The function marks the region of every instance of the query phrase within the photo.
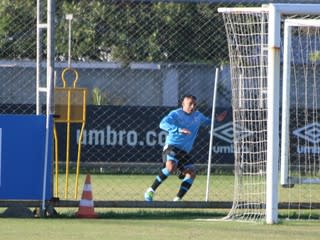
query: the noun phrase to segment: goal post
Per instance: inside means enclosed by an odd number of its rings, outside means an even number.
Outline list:
[[[318,135],[320,130],[318,110],[320,101],[317,90],[320,76],[319,70],[320,50],[320,19],[286,19],[284,25],[283,78],[282,124],[281,153],[281,185],[285,187],[292,187],[296,184],[320,184],[319,174],[320,166],[318,162],[319,157],[318,140]],[[290,129],[300,139],[295,142],[290,141]],[[304,113],[304,117],[300,117],[300,112]],[[298,166],[297,170],[294,169],[294,165]],[[295,41],[291,40],[295,37]]]
[[[281,34],[282,20],[297,15],[305,16],[320,15],[320,4],[268,4],[258,8],[219,8],[218,12],[222,13],[225,25],[229,49],[230,66],[231,70],[233,119],[235,125],[241,126],[240,130],[234,127],[235,163],[235,185],[233,206],[228,216],[233,219],[252,220],[265,220],[268,224],[278,223],[278,179],[279,171],[278,167],[279,159],[279,115],[280,93],[280,72]],[[249,133],[244,136],[243,132]]]

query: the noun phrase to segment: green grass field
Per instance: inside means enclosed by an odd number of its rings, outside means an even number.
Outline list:
[[[189,239],[206,240],[210,239],[237,240],[263,239],[304,240],[318,240],[320,233],[320,221],[308,222],[304,221],[282,222],[276,225],[271,225],[251,223],[214,221],[195,220],[196,214],[185,213],[182,217],[179,213],[178,216],[165,217],[147,216],[134,217],[134,215],[129,216],[125,214],[102,219],[76,219],[72,218],[50,219],[8,219],[0,218],[0,225],[1,239],[10,240],[18,239],[31,240],[61,240],[82,239],[137,240],[159,240],[168,239],[172,240]]]
[[[152,183],[157,175],[127,174],[122,174],[118,175],[114,174],[91,174],[91,182],[93,191],[94,199],[97,200],[134,200],[136,201],[143,200],[143,193]],[[221,175],[217,176],[212,176],[210,190],[210,199],[217,201],[232,201],[233,197],[233,191],[234,177],[231,175]],[[165,201],[171,201],[175,195],[181,182],[176,176],[170,176],[157,192],[156,196],[156,200]],[[204,201],[206,190],[206,176],[202,175],[198,175],[191,189],[185,197],[185,201]],[[72,200],[74,199],[75,185],[75,175],[71,174],[69,178],[68,195],[68,199]],[[59,197],[64,200],[65,190],[65,176],[60,173],[59,180]],[[80,199],[85,179],[85,175],[80,175],[79,179],[78,194],[78,199]]]
[[[145,175],[123,174],[119,175],[111,174],[91,174],[91,181],[94,200],[98,200],[115,201],[119,200],[134,201],[143,201],[143,194],[146,188],[151,184],[155,177],[154,175]],[[303,202],[308,203],[311,197],[313,202],[320,203],[320,196],[319,185],[297,185],[293,188],[285,188],[279,187],[279,202]],[[232,202],[233,198],[234,184],[234,176],[230,174],[213,174],[211,177],[211,184],[210,188],[209,201],[228,201]],[[162,186],[158,190],[155,197],[155,201],[171,201],[173,198],[180,184],[180,180],[175,176],[170,176]],[[320,209],[311,209],[308,204],[298,209],[292,209],[286,208],[281,210],[281,218],[285,218],[289,216],[292,218],[307,218],[320,219]],[[198,175],[191,189],[185,197],[183,201],[204,201],[205,197],[206,183],[206,175]],[[74,183],[75,175],[71,173],[69,180],[69,200],[74,200]],[[64,200],[65,175],[60,174],[60,188],[59,197]],[[78,200],[80,199],[85,178],[85,174],[81,174],[79,180],[79,189]],[[228,213],[229,209],[213,209],[215,214],[222,211],[224,216]],[[73,209],[74,214],[78,209]]]
[[[54,218],[5,218],[0,216],[0,239],[8,240],[15,239],[35,240],[52,239],[62,240],[77,239],[114,239],[160,240],[167,239],[173,240],[188,239],[220,239],[226,240],[243,239],[247,240],[254,239],[271,239],[298,240],[319,239],[320,233],[320,217],[315,220],[295,220],[289,221],[285,220],[288,215],[288,209],[281,210],[279,224],[269,225],[262,223],[227,221],[220,220],[228,213],[229,209],[120,209],[94,208],[99,215],[99,219],[81,219],[75,218],[75,213],[79,208],[57,208],[58,216]],[[127,192],[125,200],[141,200],[143,192],[148,184],[155,178],[150,175],[108,175],[92,174],[93,193],[94,199],[103,200],[117,200],[123,198],[122,192]],[[229,175],[213,176],[211,196],[214,200],[220,200],[231,201],[233,194],[233,176]],[[206,180],[205,176],[199,176],[186,200],[193,200],[204,199],[204,188]],[[175,192],[179,182],[176,177],[171,177],[161,189],[157,195],[158,199],[171,199],[171,195]],[[300,196],[307,191],[311,192],[319,199],[318,186],[298,186],[294,189],[280,189],[281,198],[286,200],[293,197],[287,192],[293,190],[299,192]],[[81,195],[85,175],[81,175],[79,182],[79,191]],[[70,175],[70,189],[73,189],[74,175]],[[294,210],[289,214],[294,215],[300,214],[299,210]],[[62,177],[61,182],[61,190],[64,186],[64,181]],[[309,218],[307,214],[301,218]],[[316,216],[320,216],[318,209]]]
[[[146,188],[150,186],[156,175],[151,175],[123,174],[119,175],[107,174],[92,174],[91,177],[92,182],[93,194],[95,200],[108,200],[112,201],[121,200],[129,200],[138,201],[143,200],[143,194]],[[308,185],[297,185],[293,188],[285,188],[279,187],[279,202],[309,202],[311,197],[313,202],[320,202],[320,196],[319,185],[315,184],[310,184]],[[233,201],[234,183],[234,176],[230,174],[225,175],[221,174],[213,174],[210,179],[209,197],[209,201]],[[155,196],[155,200],[164,201],[171,201],[175,195],[180,184],[180,180],[175,176],[170,176],[166,181],[157,191]],[[204,201],[206,194],[206,183],[207,179],[205,175],[198,175],[192,187],[184,199],[186,201]],[[68,199],[74,200],[74,195],[75,189],[74,185],[75,181],[75,175],[71,174],[69,178],[69,184]],[[59,183],[59,197],[64,200],[65,182],[65,176],[61,173]],[[78,195],[78,199],[80,199],[85,178],[85,175],[80,175],[79,180]]]

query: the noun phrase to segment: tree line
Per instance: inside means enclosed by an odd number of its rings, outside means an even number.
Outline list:
[[[58,60],[65,61],[68,56],[68,21],[65,14],[74,14],[71,24],[72,34],[72,59],[78,61],[106,61],[129,62],[133,61],[150,62],[177,62],[200,63],[219,63],[228,59],[228,53],[222,17],[217,11],[217,5],[211,4],[159,2],[118,1],[104,0],[66,0],[56,1],[55,26],[55,55]],[[0,58],[7,59],[34,59],[36,55],[36,7],[35,0],[2,0],[0,4]],[[45,57],[45,48],[42,53]]]

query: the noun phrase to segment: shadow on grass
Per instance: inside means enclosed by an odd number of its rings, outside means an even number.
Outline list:
[[[180,210],[181,211],[175,210],[135,210],[137,211],[130,210],[128,211],[125,210],[121,211],[101,211],[97,212],[98,218],[105,219],[143,219],[141,220],[150,219],[185,219],[208,218],[221,218],[226,216],[226,213],[220,212],[214,212],[210,211],[206,212],[202,211],[189,211],[191,210],[186,211]],[[60,213],[55,217],[64,218],[76,218],[75,212],[63,212],[65,213]]]

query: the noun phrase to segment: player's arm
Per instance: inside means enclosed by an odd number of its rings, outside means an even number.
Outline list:
[[[191,132],[189,130],[185,128],[181,128],[177,125],[176,120],[176,116],[174,112],[171,112],[161,120],[160,124],[160,128],[168,132],[176,133],[187,134],[191,134]]]
[[[171,112],[161,120],[159,127],[163,130],[167,131],[168,132],[179,132],[179,127],[177,125],[175,118],[175,114],[172,112]]]
[[[203,125],[210,126],[211,124],[211,120],[212,122],[211,118],[209,118],[202,114],[202,123]]]

